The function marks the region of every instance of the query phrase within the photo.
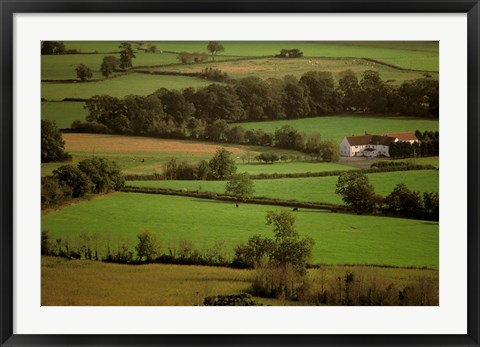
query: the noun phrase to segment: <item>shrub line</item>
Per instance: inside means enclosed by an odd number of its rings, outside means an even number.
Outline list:
[[[352,172],[352,171],[370,174],[377,173],[403,171],[437,170],[437,168],[432,165],[406,165],[404,166],[390,166],[378,168],[369,168],[350,170],[339,170],[319,172],[291,173],[274,173],[270,174],[264,173],[262,174],[250,175],[250,178],[255,180],[270,179],[295,178],[322,177],[338,176],[342,173],[347,172]],[[138,175],[133,174],[124,176],[127,181],[141,181],[164,180],[164,176],[161,174],[154,174]]]

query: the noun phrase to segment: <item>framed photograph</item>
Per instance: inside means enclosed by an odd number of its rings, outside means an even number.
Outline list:
[[[0,0],[2,21],[1,57],[1,232],[1,345],[147,345],[170,346],[221,345],[263,346],[270,345],[434,345],[479,346],[479,278],[479,108],[479,1],[346,2],[221,1],[143,2],[85,1],[25,2]]]

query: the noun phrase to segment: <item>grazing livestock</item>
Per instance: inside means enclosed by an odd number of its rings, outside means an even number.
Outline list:
[[[237,209],[239,206],[238,202],[236,205]]]
[[[298,208],[296,207],[291,210],[293,211],[298,211]]]

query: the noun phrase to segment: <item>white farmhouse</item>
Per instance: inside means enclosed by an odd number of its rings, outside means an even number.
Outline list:
[[[350,157],[356,157],[361,156],[370,158],[377,157],[389,157],[389,147],[392,142],[404,141],[410,143],[419,142],[415,135],[411,132],[397,133],[393,133],[381,135],[372,135],[365,132],[365,135],[357,136],[353,135],[344,137],[340,145],[340,152],[341,156]]]

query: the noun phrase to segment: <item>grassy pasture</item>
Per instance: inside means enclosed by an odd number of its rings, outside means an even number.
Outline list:
[[[424,77],[422,72],[405,71],[360,59],[356,59],[355,64],[351,58],[333,58],[311,59],[307,58],[295,59],[265,58],[267,59],[259,59],[232,61],[218,61],[215,63],[204,63],[184,65],[178,65],[158,67],[146,69],[148,71],[156,72],[154,71],[181,73],[199,73],[206,67],[217,68],[226,73],[233,78],[242,78],[252,76],[258,77],[263,79],[272,78],[282,78],[286,75],[293,75],[299,77],[303,74],[309,71],[327,71],[332,72],[335,78],[339,79],[339,73],[348,69],[354,71],[360,79],[363,72],[367,70],[374,70],[378,71],[384,81],[393,81],[389,83],[393,85],[398,85],[405,81]],[[438,78],[438,74],[432,74],[433,77]]]
[[[280,155],[303,155],[302,153],[290,150],[286,150],[267,147],[234,145],[194,141],[163,139],[144,137],[111,135],[63,133],[63,138],[66,142],[65,148],[72,156],[72,163],[74,164],[93,155],[103,157],[117,162],[125,174],[146,174],[161,173],[165,163],[173,157],[180,161],[184,160],[193,164],[203,160],[209,160],[219,147],[224,147],[234,155],[238,163],[242,161],[240,157],[244,154],[255,156],[262,152],[274,152]],[[47,175],[60,166],[66,163],[43,163],[42,168],[42,175]],[[270,169],[265,164],[265,170]],[[252,165],[252,170],[257,169]]]
[[[72,122],[76,120],[80,120],[84,121],[88,113],[84,108],[85,104],[84,102],[41,102],[41,118],[51,120],[56,122],[57,126],[61,129],[70,128]]]
[[[111,248],[115,250],[121,241],[130,245],[132,250],[137,241],[136,235],[145,229],[149,229],[159,237],[165,251],[169,245],[177,245],[180,239],[189,239],[200,249],[211,247],[215,241],[224,241],[224,249],[230,252],[236,244],[244,242],[254,234],[272,235],[271,228],[265,224],[266,211],[282,209],[274,206],[243,204],[237,209],[233,203],[184,197],[147,194],[115,193],[68,206],[42,216],[42,229],[48,229],[52,239],[60,238],[69,240],[71,246],[79,241],[79,234],[83,232],[93,233],[98,232],[101,236],[99,252],[105,253],[106,239],[110,239]],[[296,224],[300,234],[311,236],[315,241],[312,262],[330,264],[369,264],[424,267],[438,268],[438,223],[396,218],[343,214],[317,210],[301,210],[296,215]]]
[[[161,88],[174,89],[182,89],[188,86],[195,87],[199,87],[208,86],[212,82],[202,80],[194,77],[178,76],[170,76],[148,75],[136,73],[129,74],[101,81],[69,83],[55,82],[42,82],[42,87],[41,96],[47,100],[62,100],[65,98],[82,98],[87,99],[95,95],[100,95],[105,94],[116,97],[122,97],[133,94],[138,95],[148,95]]]
[[[385,42],[377,41],[375,42],[363,41],[271,41],[221,41],[226,51],[218,55],[251,56],[272,56],[279,53],[280,49],[287,49],[298,48],[303,51],[305,57],[348,57],[369,58],[378,60],[404,68],[412,69],[438,71],[438,42],[422,42],[392,41]],[[171,41],[169,42],[155,42],[158,48],[168,51],[200,51],[198,52],[206,51],[207,42],[197,41]]]
[[[359,115],[345,114],[343,115],[338,115],[290,120],[285,120],[258,122],[236,123],[247,129],[262,129],[270,133],[274,133],[276,128],[279,128],[284,125],[290,125],[299,131],[309,133],[316,132],[320,133],[323,139],[330,139],[340,143],[345,136],[358,135],[363,135],[365,131],[374,134],[380,134],[398,132],[421,130],[431,130],[435,131],[439,129],[439,121],[434,119],[422,119],[411,117],[390,116],[382,115]]]
[[[98,305],[121,306],[139,306],[202,305],[204,297],[222,294],[236,294],[246,289],[254,275],[253,271],[215,267],[156,264],[137,266],[122,265],[82,260],[69,261],[61,258],[49,257],[42,257],[42,292],[41,302],[42,306],[94,306]],[[335,281],[338,276],[344,276],[347,270],[353,272],[367,283],[375,283],[381,287],[390,283],[400,286],[404,286],[420,277],[434,280],[438,284],[438,271],[432,270],[386,268],[355,266],[330,266],[308,271],[308,278],[314,283],[320,283],[322,278],[327,283]],[[280,299],[255,298],[255,301],[268,305],[300,305],[303,303],[286,302]],[[72,289],[71,283],[82,283],[82,285]]]
[[[321,162],[295,161],[290,162],[277,162],[273,164],[253,163],[237,163],[237,172],[247,172],[252,175],[259,174],[288,173],[320,172],[325,172],[341,170],[352,170],[354,167],[333,163]]]
[[[314,41],[222,41],[226,51],[217,56],[272,56],[279,53],[281,49],[300,48],[306,57],[354,57],[374,59],[409,69],[427,70],[438,71],[438,57],[439,47],[438,42],[413,41]],[[206,52],[207,41],[159,41],[154,43],[159,51],[168,51],[179,52],[183,51],[194,52]],[[79,49],[82,53],[92,52],[107,53],[118,52],[119,42],[91,41],[85,42],[79,41],[75,42],[67,41],[65,47]]]
[[[42,55],[42,80],[54,80],[77,79],[75,69],[80,63],[87,65],[93,72],[93,79],[104,79],[100,70],[100,66],[105,56],[110,54],[68,54],[69,55]],[[136,53],[136,57],[132,61],[133,67],[174,64],[179,62],[177,61],[176,54],[166,53]],[[120,54],[111,54],[119,58]],[[117,75],[122,73],[113,73]]]
[[[292,178],[278,179],[263,179],[254,181],[255,192],[254,197],[266,197],[279,199],[328,203],[335,204],[343,204],[341,197],[335,193],[336,185],[338,179],[337,175],[327,177]],[[413,171],[391,172],[368,174],[369,180],[374,187],[376,192],[384,196],[388,195],[392,191],[396,184],[404,183],[412,190],[423,192],[438,192],[439,188],[438,172],[433,170],[424,170],[420,171]],[[225,193],[225,188],[226,182],[220,181],[186,181],[162,180],[160,181],[128,181],[126,185],[137,187],[167,188],[180,190],[185,189],[192,191],[200,190],[217,193]]]

